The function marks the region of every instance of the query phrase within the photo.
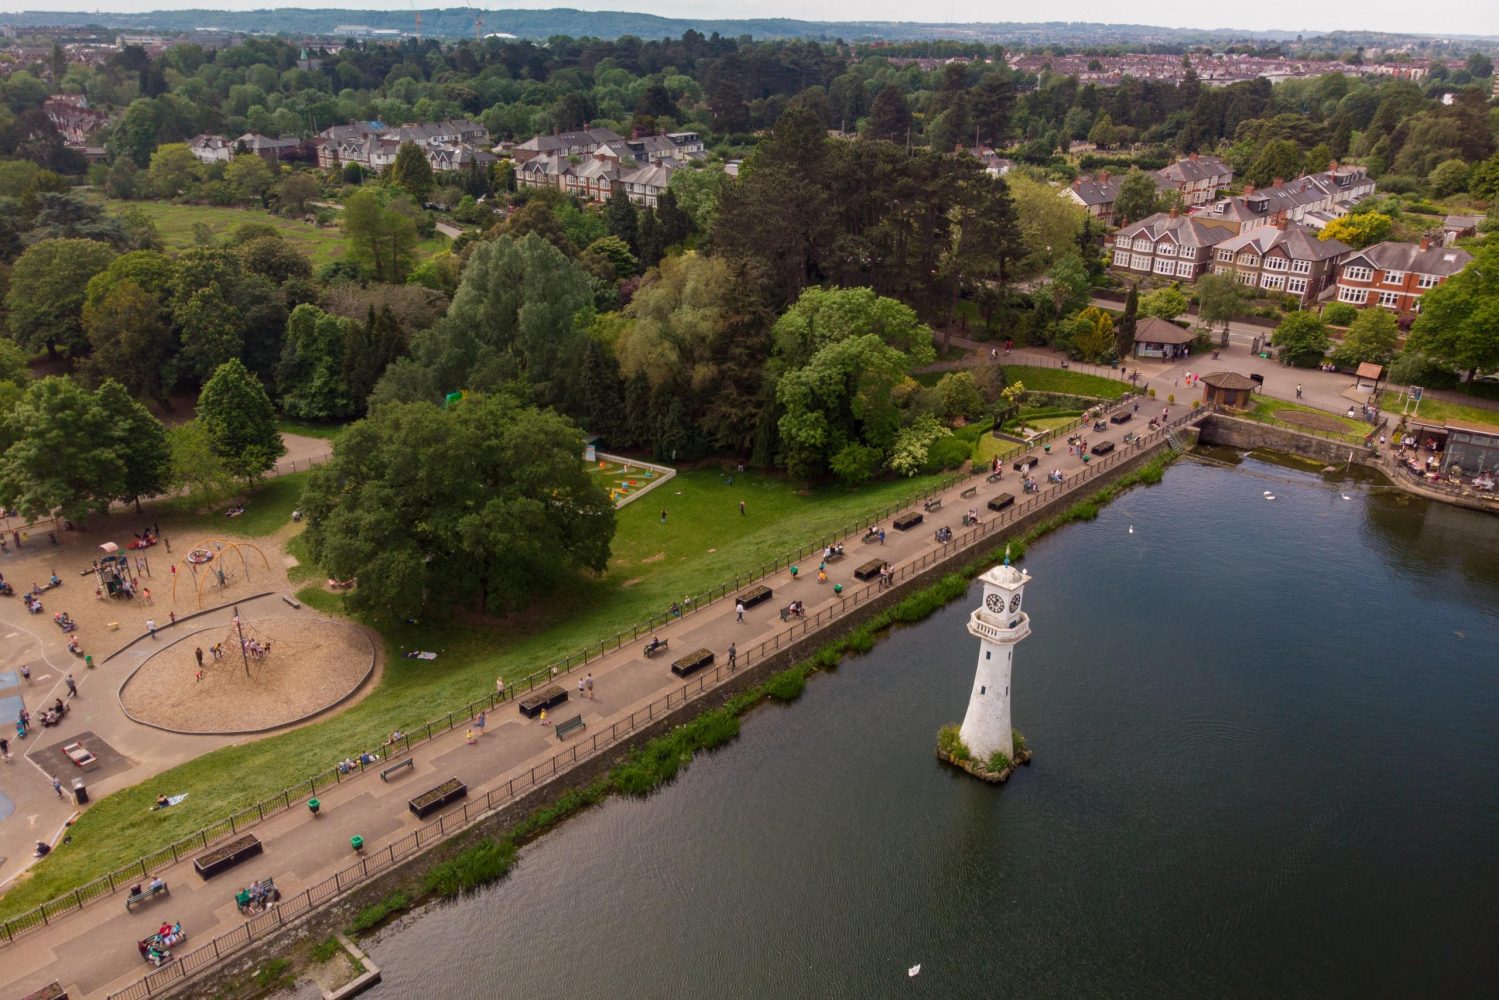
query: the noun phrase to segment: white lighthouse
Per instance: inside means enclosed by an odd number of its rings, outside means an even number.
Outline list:
[[[967,630],[980,640],[980,649],[970,701],[960,731],[960,739],[976,759],[984,762],[997,749],[1013,760],[1015,755],[1011,717],[1011,675],[1015,645],[1030,634],[1028,615],[1022,609],[1023,590],[1030,576],[1010,565],[1007,554],[1005,563],[992,569],[980,577],[984,590],[982,605],[971,613]]]

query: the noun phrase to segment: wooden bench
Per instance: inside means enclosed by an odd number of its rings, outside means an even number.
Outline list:
[[[1002,493],[990,499],[987,503],[988,509],[998,512],[1003,510],[1014,504],[1015,500],[1013,494],[1007,493]]]
[[[380,779],[385,782],[388,782],[391,776],[395,773],[403,769],[410,769],[414,771],[414,757],[408,757],[393,765],[383,768],[380,772]]]
[[[242,889],[235,897],[235,901],[240,914],[247,914],[253,912],[258,901],[260,911],[267,909],[271,903],[279,902],[281,898],[281,892],[275,887],[273,878],[267,877],[252,883],[253,887],[260,889],[259,897],[249,888]]]
[[[263,846],[254,835],[246,834],[223,846],[210,851],[196,858],[193,863],[195,871],[205,880],[245,860],[263,853]]]
[[[916,511],[911,511],[896,517],[893,521],[893,526],[897,529],[904,531],[910,530],[924,521],[924,514]]]
[[[854,574],[857,580],[866,581],[879,575],[881,568],[888,564],[883,559],[874,559],[867,562],[856,569]]]
[[[117,621],[105,623],[107,628],[112,631],[117,631],[119,628],[119,624]]]
[[[943,501],[939,498],[934,497],[925,501],[923,506],[926,512],[934,512],[942,507]]]
[[[714,663],[715,656],[711,651],[705,648],[700,648],[672,662],[671,671],[679,677],[686,677]]]
[[[979,489],[976,485],[963,490],[960,494],[961,498],[970,498],[976,495]]]
[[[1110,422],[1117,425],[1122,424],[1129,421],[1132,416],[1131,411],[1127,410],[1114,413],[1110,418]]]
[[[169,886],[164,880],[159,886],[153,887],[148,886],[140,892],[133,892],[126,897],[125,904],[127,911],[133,911],[134,906],[151,900],[158,896],[170,895]]]
[[[297,609],[301,609],[301,603],[289,594],[282,595],[282,600],[291,607]]]
[[[559,741],[563,740],[574,731],[585,729],[586,725],[579,714],[558,724],[555,729],[556,735]]]
[[[1107,455],[1115,449],[1115,443],[1107,440],[1093,445],[1090,449],[1091,454],[1095,456],[1100,456]]]
[[[764,585],[758,585],[738,595],[737,601],[747,609],[771,599],[774,591],[769,587]]]
[[[1039,460],[1034,454],[1030,454],[1017,459],[1013,464],[1013,469],[1018,472],[1024,473],[1028,471],[1039,464]]]
[[[560,686],[552,685],[526,697],[518,702],[518,707],[521,715],[528,718],[533,718],[539,715],[541,711],[549,709],[568,700],[568,692]]]
[[[409,800],[408,807],[419,819],[457,800],[466,797],[467,791],[466,785],[458,779],[454,778]]]

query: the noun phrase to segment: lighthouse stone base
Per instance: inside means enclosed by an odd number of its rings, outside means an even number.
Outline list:
[[[999,772],[989,770],[986,761],[974,758],[960,759],[947,752],[939,745],[935,752],[939,759],[984,781],[992,783],[1002,783],[1008,780],[1020,765],[1029,765],[1033,755],[1028,748],[1022,747],[1017,749],[1010,765]]]

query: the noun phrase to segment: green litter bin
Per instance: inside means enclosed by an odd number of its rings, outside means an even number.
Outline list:
[[[836,595],[841,595],[843,588],[842,583],[835,583],[833,589]]]
[[[320,801],[316,798],[310,798],[307,803],[310,813],[314,816],[318,815],[320,808]]]
[[[791,575],[794,579],[798,575],[799,567],[795,565],[791,565],[789,569]]]
[[[355,835],[350,838],[351,846],[356,853],[362,851],[364,844],[364,839],[360,835]]]
[[[84,658],[85,660],[85,664],[87,669],[94,669],[94,663],[91,654],[86,654]]]

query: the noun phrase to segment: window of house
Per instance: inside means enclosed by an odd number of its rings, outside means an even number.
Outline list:
[[[1195,266],[1193,263],[1185,261],[1179,261],[1176,266],[1176,270],[1177,276],[1190,278],[1194,276]]]
[[[1275,271],[1285,271],[1288,267],[1288,260],[1283,257],[1267,257],[1263,260],[1265,269]]]
[[[1227,263],[1231,263],[1233,259],[1233,251],[1228,249],[1220,249],[1217,254],[1217,260]]]
[[[1364,289],[1340,285],[1338,293],[1338,301],[1363,307],[1367,302],[1369,293]]]
[[[1305,293],[1307,286],[1307,281],[1303,278],[1290,278],[1287,283],[1287,291],[1291,293],[1299,295]]]
[[[1155,259],[1154,272],[1162,274],[1169,275],[1174,272],[1174,261],[1162,258]]]
[[[1134,245],[1134,249],[1138,251],[1148,251],[1152,250],[1152,245],[1149,239],[1142,237],[1135,239]]]
[[[1436,275],[1422,274],[1418,276],[1417,287],[1421,289],[1428,289],[1436,286],[1439,282],[1439,278]]]
[[[1252,286],[1256,284],[1258,276],[1257,272],[1248,271],[1238,272],[1238,281],[1247,286]]]
[[[1399,285],[1404,283],[1406,273],[1402,271],[1385,271],[1383,278],[1383,283],[1390,285]]]
[[[1263,274],[1261,281],[1261,287],[1268,290],[1279,290],[1283,288],[1286,280],[1285,276],[1281,275]]]
[[[1232,274],[1234,270],[1230,267],[1221,265],[1216,265],[1214,268],[1214,273],[1218,275]]]
[[[1384,307],[1394,309],[1398,308],[1401,295],[1397,292],[1381,292],[1379,296],[1379,304]]]
[[[1311,269],[1311,262],[1306,260],[1292,260],[1290,269],[1293,273],[1302,274],[1308,274]]]
[[[1371,268],[1360,266],[1352,266],[1344,268],[1343,276],[1351,281],[1367,281],[1371,280],[1373,276],[1373,272]]]
[[[1130,254],[1125,250],[1116,250],[1113,256],[1113,261],[1114,265],[1122,267],[1128,267],[1130,263]]]
[[[1156,247],[1156,253],[1161,256],[1174,257],[1177,252],[1177,247],[1173,244],[1169,242],[1163,242]]]
[[[1180,249],[1180,258],[1191,260],[1195,260],[1197,256],[1197,249],[1194,247],[1184,247]]]
[[[1149,271],[1151,268],[1151,260],[1150,256],[1143,254],[1133,254],[1131,258],[1131,269]]]
[[[1252,253],[1242,252],[1237,256],[1237,264],[1249,266],[1257,266],[1259,262],[1258,256]]]

